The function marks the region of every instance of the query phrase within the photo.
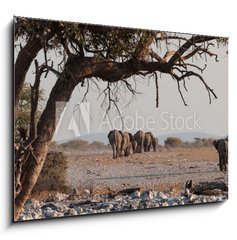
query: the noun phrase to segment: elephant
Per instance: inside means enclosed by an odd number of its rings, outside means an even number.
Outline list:
[[[219,163],[220,171],[227,171],[228,157],[228,141],[224,139],[220,139],[218,140],[214,140],[213,143],[214,146],[218,152],[219,156]]]
[[[152,144],[153,148],[153,151],[156,152],[158,147],[159,142],[158,139],[159,138],[153,138]]]
[[[134,135],[134,139],[137,143],[136,153],[137,152],[142,153],[144,150],[144,148],[145,134],[142,130],[138,130]]]
[[[150,132],[146,132],[145,134],[144,149],[145,152],[150,152],[150,151],[154,137],[152,133]]]
[[[132,134],[127,132],[124,132],[122,135],[122,142],[121,149],[122,153],[124,150],[124,156],[126,157],[130,155],[131,143],[132,138]]]
[[[122,137],[122,132],[118,130],[111,130],[108,135],[109,143],[111,144],[113,152],[113,159],[115,159],[119,157],[121,157],[121,153]]]

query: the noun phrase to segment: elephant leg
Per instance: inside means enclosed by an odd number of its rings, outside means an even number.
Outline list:
[[[224,162],[224,170],[227,171],[227,157],[225,155]]]
[[[130,154],[130,147],[129,145],[126,149],[126,156],[129,156]]]
[[[223,171],[223,166],[224,168],[223,163],[223,157],[221,155],[219,158],[220,171]]]
[[[147,150],[147,145],[145,143],[144,148],[144,152],[148,151]]]
[[[122,151],[121,147],[117,146],[117,157],[122,157]]]
[[[117,158],[116,157],[116,150],[114,145],[115,144],[111,145],[113,153],[113,159]]]
[[[148,152],[150,152],[151,145],[149,145],[148,148]]]
[[[144,141],[142,139],[141,144],[140,154],[141,153],[144,151]]]
[[[119,152],[118,146],[116,146],[116,158],[120,157]]]

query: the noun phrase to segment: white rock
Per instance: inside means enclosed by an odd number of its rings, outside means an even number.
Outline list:
[[[110,209],[114,208],[114,205],[110,203],[108,205],[109,210]]]
[[[148,191],[148,196],[149,200],[155,199],[154,198],[154,192],[152,191]]]
[[[168,207],[169,206],[168,202],[165,202],[161,205],[164,207]]]
[[[197,200],[199,196],[195,194],[192,194],[190,197],[190,201],[192,202],[196,200],[196,198]]]

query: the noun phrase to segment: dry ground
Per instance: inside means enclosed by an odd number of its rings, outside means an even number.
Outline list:
[[[216,150],[212,147],[190,148],[165,148],[163,147],[156,152],[152,152],[139,154],[131,154],[130,156],[117,159],[112,159],[112,150],[106,152],[89,154],[87,153],[78,153],[77,157],[75,155],[68,158],[68,164],[69,168],[67,174],[67,181],[70,186],[77,188],[81,193],[85,189],[89,189],[95,193],[102,193],[121,190],[128,188],[155,189],[161,191],[173,189],[177,191],[183,190],[185,181],[192,179],[194,183],[203,182],[223,181],[227,184],[228,175],[219,171],[218,160],[218,156]]]

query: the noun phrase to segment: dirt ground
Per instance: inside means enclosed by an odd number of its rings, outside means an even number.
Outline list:
[[[166,148],[162,147],[156,152],[130,154],[130,156],[117,159],[112,159],[112,150],[108,151],[89,154],[87,153],[80,153],[77,155],[69,156],[68,161],[69,168],[67,174],[67,183],[73,188],[77,188],[79,192],[88,189],[94,193],[103,193],[117,191],[128,188],[153,189],[161,191],[174,189],[177,191],[183,191],[185,182],[192,179],[194,183],[203,182],[214,182],[221,181],[227,184],[228,180],[228,174],[219,171],[218,160],[218,156],[216,150],[212,147],[190,148]]]

